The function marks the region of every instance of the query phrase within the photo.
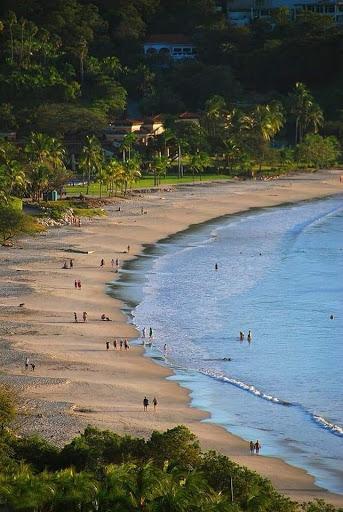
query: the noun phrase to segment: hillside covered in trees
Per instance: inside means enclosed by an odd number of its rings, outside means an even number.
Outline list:
[[[248,26],[233,26],[214,0],[53,0],[2,0],[0,7],[0,201],[7,203],[9,196],[30,197],[39,201],[43,195],[55,189],[62,193],[64,186],[72,177],[82,181],[85,187],[79,191],[88,195],[94,182],[98,194],[116,195],[119,191],[124,194],[142,176],[152,175],[155,186],[169,173],[182,178],[184,174],[201,175],[205,170],[219,175],[248,177],[268,174],[272,176],[295,169],[330,167],[341,161],[343,141],[343,30],[330,17],[305,11],[293,21],[284,7],[274,11],[272,17],[256,20]],[[162,55],[145,55],[144,41],[155,34],[176,34],[187,38],[196,49],[196,58],[175,60]],[[140,138],[130,127],[116,144],[106,139],[106,131],[120,119],[137,118],[155,119],[158,114],[163,130]],[[195,115],[195,122],[179,122],[181,113]]]
[[[342,137],[343,127],[342,113],[343,103],[343,61],[342,30],[328,17],[307,12],[291,22],[284,9],[277,10],[273,19],[259,20],[249,26],[239,27],[230,25],[222,11],[218,13],[214,0],[176,0],[172,2],[165,0],[10,0],[3,0],[0,7],[0,130],[19,130],[23,133],[35,130],[63,135],[88,131],[90,125],[95,133],[105,127],[109,120],[125,112],[128,101],[136,103],[140,112],[147,114],[176,114],[186,110],[197,111],[204,110],[208,101],[215,96],[221,96],[228,105],[252,105],[276,100],[286,103],[288,94],[298,81],[304,83],[311,91],[323,110],[327,121],[324,131]],[[167,66],[159,66],[145,58],[142,44],[147,35],[176,32],[188,35],[196,46],[199,58]]]

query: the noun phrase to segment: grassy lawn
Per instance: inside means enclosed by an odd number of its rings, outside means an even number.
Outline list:
[[[176,176],[169,176],[161,180],[161,186],[170,185],[180,184],[193,183],[192,176],[187,175],[180,179]],[[154,186],[154,178],[151,176],[147,177],[143,177],[137,181],[134,187],[136,189],[146,188],[150,188]],[[87,187],[83,186],[75,185],[77,186],[66,186],[65,190],[68,195],[78,195],[81,193],[85,195]],[[202,181],[210,181],[230,179],[230,176],[226,175],[210,174],[202,174]],[[91,183],[89,190],[89,196],[99,196],[100,187],[98,183]],[[103,196],[106,197],[107,195],[106,189],[107,188],[103,187]],[[195,176],[195,182],[200,182],[199,176]]]

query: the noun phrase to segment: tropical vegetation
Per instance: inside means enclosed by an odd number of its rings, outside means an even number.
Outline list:
[[[185,426],[178,426],[164,432],[153,432],[149,439],[135,438],[127,435],[121,436],[111,431],[102,431],[90,426],[83,432],[61,448],[54,445],[39,436],[23,437],[17,435],[9,428],[14,417],[17,399],[8,387],[0,386],[0,406],[2,428],[0,432],[0,510],[8,512],[22,511],[29,512],[58,512],[62,511],[107,512],[111,511],[181,512],[334,512],[335,508],[321,501],[315,501],[301,506],[275,491],[270,481],[235,463],[228,458],[213,451],[202,452],[197,438]]]

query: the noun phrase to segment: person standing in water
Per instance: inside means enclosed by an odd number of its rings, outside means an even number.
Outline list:
[[[215,266],[215,270],[218,270],[218,264],[216,262]]]
[[[150,326],[149,333],[149,337],[152,338],[153,336],[153,330]]]
[[[244,332],[242,331],[240,331],[240,341],[243,341],[244,339]]]
[[[144,327],[142,331],[142,338],[144,339],[146,336],[146,328]]]
[[[247,339],[249,343],[252,341],[252,334],[250,329],[248,332]]]

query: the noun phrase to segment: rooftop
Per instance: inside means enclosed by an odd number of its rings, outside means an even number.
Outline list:
[[[185,34],[155,34],[148,37],[145,41],[145,43],[156,43],[156,44],[160,43],[177,44],[187,44],[191,45],[192,43],[189,37],[184,35]]]

